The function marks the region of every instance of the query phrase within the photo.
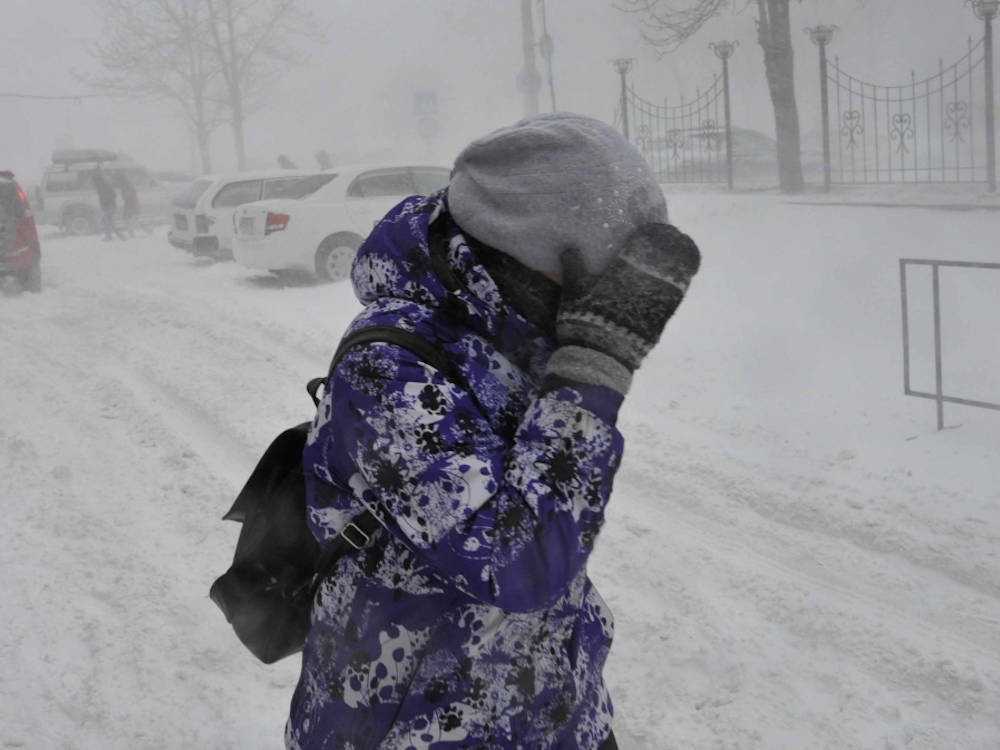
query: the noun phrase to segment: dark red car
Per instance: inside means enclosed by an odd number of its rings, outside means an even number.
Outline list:
[[[40,246],[34,220],[27,197],[10,171],[0,171],[0,276],[17,276],[23,288],[34,293],[41,290]]]

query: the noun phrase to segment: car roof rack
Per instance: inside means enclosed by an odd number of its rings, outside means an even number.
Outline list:
[[[101,149],[57,149],[52,154],[52,163],[60,165],[68,165],[84,163],[99,163],[122,160],[120,155],[112,151]]]

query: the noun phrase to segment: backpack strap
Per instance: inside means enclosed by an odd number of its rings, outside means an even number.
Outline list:
[[[316,406],[319,402],[318,390],[332,375],[335,368],[347,351],[352,347],[375,342],[389,343],[417,354],[421,360],[433,366],[448,377],[454,377],[456,373],[453,363],[443,351],[416,333],[389,325],[373,325],[351,333],[342,339],[331,361],[326,377],[312,378],[305,387]]]
[[[326,377],[315,378],[309,381],[306,388],[314,403],[318,405],[318,389],[331,377],[336,366],[350,348],[373,342],[389,343],[408,350],[449,377],[454,377],[457,371],[453,363],[440,348],[436,347],[418,334],[390,325],[373,325],[354,332],[343,338],[333,356]],[[318,559],[312,581],[310,594],[314,597],[321,583],[329,574],[336,562],[345,555],[366,546],[381,524],[371,511],[366,510],[351,520],[323,549]]]
[[[351,520],[323,549],[317,561],[310,587],[310,599],[314,598],[321,583],[327,577],[338,560],[347,554],[365,547],[376,530],[382,525],[371,511],[367,510]]]

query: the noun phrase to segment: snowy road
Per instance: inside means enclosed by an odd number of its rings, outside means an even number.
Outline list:
[[[628,449],[590,573],[617,616],[617,637],[607,671],[622,750],[996,749],[1000,740],[1000,415],[949,407],[949,431],[933,432],[933,404],[900,396],[898,257],[987,258],[1000,226],[999,214],[783,205],[771,197],[694,196],[672,201],[672,215],[701,244],[706,261],[693,292],[637,381],[621,417]],[[125,242],[43,237],[44,292],[0,297],[0,509],[5,517],[0,544],[4,589],[0,613],[0,748],[276,748],[296,675],[296,659],[270,667],[258,666],[236,641],[207,595],[209,583],[228,563],[238,527],[218,520],[272,434],[311,413],[303,383],[323,370],[342,328],[358,309],[347,285],[283,285],[235,266],[194,262],[157,235]],[[1000,280],[958,277],[944,286],[951,316],[969,324],[948,329],[949,381],[984,389],[971,397],[1000,400],[1000,338],[992,325],[1000,305]],[[963,364],[978,339],[986,339],[986,375],[970,382]],[[915,324],[915,376],[921,376],[921,327]],[[927,304],[916,298],[913,309],[918,324]]]

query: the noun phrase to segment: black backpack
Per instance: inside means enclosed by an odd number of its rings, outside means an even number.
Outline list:
[[[211,585],[210,595],[242,641],[258,659],[268,664],[302,650],[308,634],[312,604],[317,588],[342,556],[365,547],[381,524],[369,510],[352,519],[322,550],[306,524],[306,500],[302,456],[311,422],[305,422],[284,431],[272,441],[223,519],[243,523],[231,567]],[[447,375],[453,370],[443,351],[414,333],[393,326],[375,325],[349,334],[341,341],[331,362],[327,377],[312,379],[306,386],[315,406],[319,401],[318,390],[332,375],[334,369],[348,348],[370,342],[387,342],[409,350]]]

